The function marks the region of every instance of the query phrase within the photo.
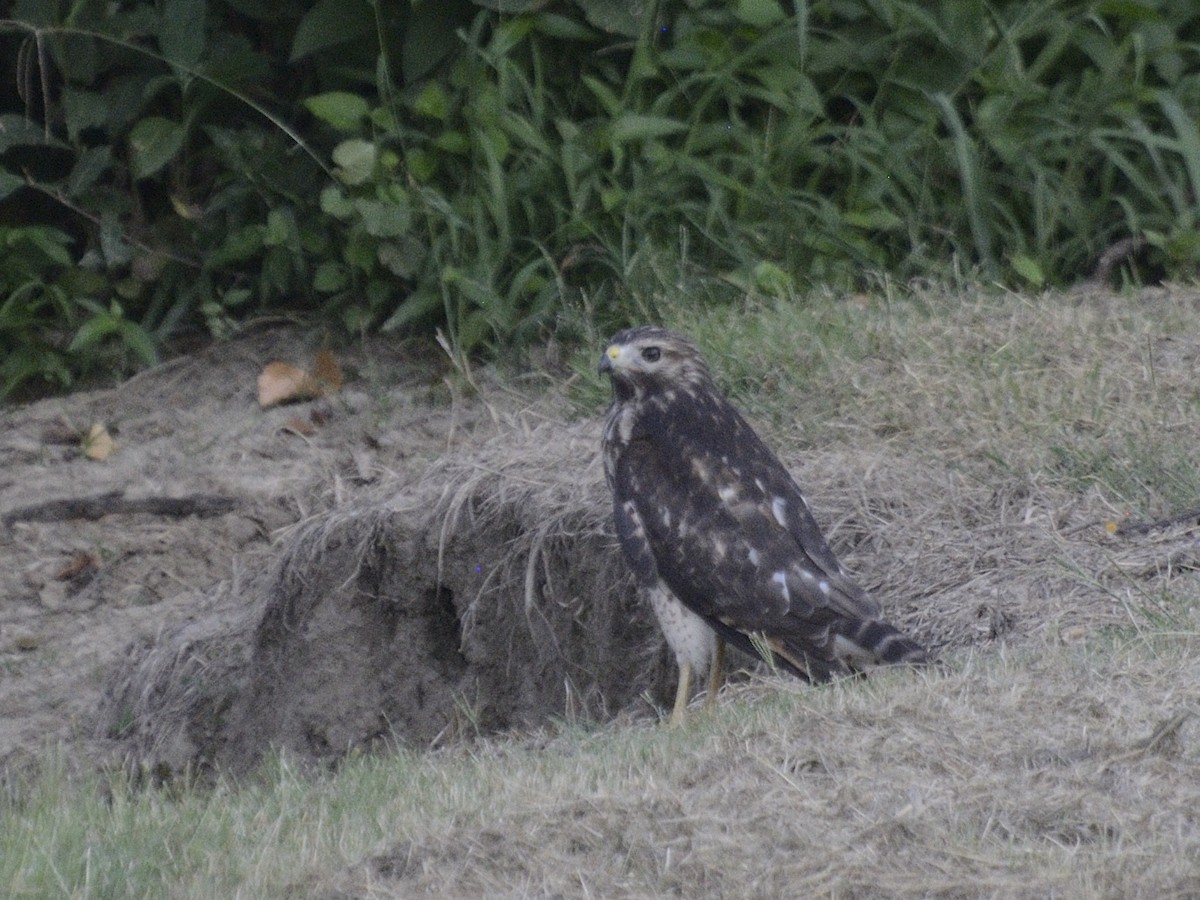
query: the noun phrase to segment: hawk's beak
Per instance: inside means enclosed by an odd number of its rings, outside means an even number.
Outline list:
[[[602,356],[600,361],[598,370],[600,374],[611,374],[615,369],[614,363],[620,355],[620,347],[615,344],[608,347]]]

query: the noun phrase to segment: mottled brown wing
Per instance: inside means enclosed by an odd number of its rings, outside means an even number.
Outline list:
[[[879,612],[844,573],[819,530],[794,481],[732,406],[715,394],[698,394],[684,402],[664,403],[641,414],[613,470],[618,533],[635,570],[647,568],[645,553],[649,549],[655,572],[685,604],[701,615],[744,633],[786,634],[793,639],[808,626],[814,651],[828,646],[829,626],[842,618],[874,618]]]

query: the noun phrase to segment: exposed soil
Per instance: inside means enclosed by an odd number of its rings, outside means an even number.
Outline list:
[[[128,656],[179,630],[209,633],[254,628],[261,614],[246,588],[270,570],[280,529],[327,507],[346,490],[367,490],[384,477],[399,485],[449,448],[493,429],[481,406],[453,402],[440,360],[429,354],[413,359],[413,349],[379,341],[342,355],[348,387],[331,398],[261,410],[256,401],[256,378],[265,363],[279,359],[309,367],[316,348],[291,329],[273,329],[215,346],[148,371],[112,389],[81,393],[3,411],[0,451],[0,556],[0,761],[59,743],[98,754],[111,744],[96,717],[107,686]],[[104,462],[86,459],[76,435],[101,422],[114,434],[118,449]],[[46,503],[84,500],[119,511],[90,520],[45,507]],[[126,512],[148,498],[179,499],[178,510]],[[293,419],[316,427],[289,431]],[[225,512],[213,498],[230,501]],[[199,514],[184,514],[199,501]]]

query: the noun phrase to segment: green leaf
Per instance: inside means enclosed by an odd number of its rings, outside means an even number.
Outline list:
[[[327,261],[320,264],[314,272],[312,286],[317,292],[329,294],[338,292],[350,284],[351,280],[344,266],[332,261]]]
[[[887,230],[899,228],[905,224],[903,219],[891,210],[882,208],[864,210],[849,211],[844,214],[845,222],[859,228],[874,230]]]
[[[0,199],[3,199],[15,191],[27,185],[26,179],[12,173],[4,168],[0,167]]]
[[[413,178],[419,182],[424,183],[429,181],[437,171],[438,163],[435,155],[424,150],[418,149],[406,151],[404,158],[406,168]]]
[[[265,232],[263,236],[263,244],[268,247],[280,247],[288,245],[295,234],[295,219],[290,209],[284,208],[274,208],[268,212]]]
[[[444,88],[436,82],[431,81],[426,83],[411,102],[410,107],[416,114],[430,117],[441,121],[445,120],[449,112],[450,104],[450,99]]]
[[[70,238],[62,232],[52,228],[35,226],[20,229],[18,233],[23,240],[39,249],[46,259],[54,263],[64,266],[70,265],[72,261],[65,245],[69,242]]]
[[[426,285],[407,297],[380,327],[381,332],[392,331],[414,323],[431,318],[443,309],[443,300],[440,292]]]
[[[401,278],[412,278],[417,274],[427,254],[425,244],[405,234],[394,241],[382,243],[378,249],[378,259],[386,269]]]
[[[320,207],[322,212],[335,218],[344,220],[354,213],[353,203],[349,200],[341,189],[335,185],[330,185],[321,190],[320,197]]]
[[[206,0],[164,0],[159,25],[159,45],[165,58],[173,63],[190,69],[198,63],[204,51],[206,39],[205,24]]]
[[[249,224],[226,233],[221,243],[207,256],[206,263],[214,268],[218,268],[246,261],[260,253],[264,247],[264,227],[259,224]]]
[[[316,117],[342,132],[358,132],[370,111],[369,103],[363,97],[348,92],[332,91],[308,97],[303,101],[306,108]]]
[[[72,143],[78,142],[80,134],[86,129],[104,127],[108,122],[111,100],[99,92],[86,90],[68,85],[62,89],[62,108],[68,136]]]
[[[100,145],[83,152],[76,162],[67,180],[67,190],[69,196],[76,197],[91,188],[110,167],[112,163],[112,154],[111,147],[107,145]]]
[[[71,353],[93,348],[99,345],[103,340],[117,331],[121,321],[119,317],[108,313],[100,313],[83,323],[72,340],[67,349]]]
[[[374,11],[366,0],[320,0],[304,15],[296,29],[290,57],[293,62],[310,55],[347,43],[372,36],[375,30]]]
[[[595,33],[571,17],[547,12],[543,12],[536,15],[532,21],[535,30],[556,40],[565,41],[590,41],[595,37]]]
[[[628,113],[619,117],[612,123],[611,132],[614,143],[623,144],[632,141],[653,139],[679,133],[687,130],[687,125],[680,121],[665,117]]]
[[[367,233],[375,237],[394,237],[404,234],[410,226],[412,216],[410,207],[406,204],[361,198],[354,201],[354,206],[360,217]]]
[[[1027,254],[1020,253],[1013,256],[1011,263],[1014,271],[1032,286],[1039,288],[1045,284],[1046,280],[1044,272],[1038,262]]]
[[[452,54],[461,44],[458,31],[469,24],[476,11],[469,0],[427,0],[421,3],[414,3],[405,30],[401,59],[402,74],[405,84],[412,84],[429,74],[444,59]]]
[[[60,142],[53,139],[47,142],[42,128],[38,126],[23,116],[14,114],[2,114],[0,118],[0,154],[15,146],[31,145],[42,146],[49,143],[55,146],[65,146]]]
[[[119,322],[117,333],[124,345],[135,354],[143,365],[148,367],[157,364],[158,358],[156,343],[151,335],[137,323],[124,319]]]
[[[621,114],[622,102],[613,88],[604,82],[590,75],[583,75],[582,79],[583,83],[592,93],[608,116],[614,118]]]
[[[377,160],[377,149],[374,143],[360,139],[351,139],[338,144],[334,149],[332,155],[333,161],[338,167],[338,174],[342,181],[350,185],[359,185],[369,180],[373,175]]]
[[[637,37],[641,32],[646,4],[630,2],[630,0],[590,0],[581,4],[588,22],[605,32],[631,38]]]
[[[460,131],[451,130],[443,132],[434,140],[433,145],[438,149],[458,155],[465,156],[470,152],[471,147],[470,140]]]
[[[776,0],[737,0],[735,8],[735,13],[742,22],[763,30],[784,20],[785,14]]]
[[[790,274],[774,263],[761,261],[754,266],[752,273],[753,283],[758,290],[768,295],[785,296],[794,289],[795,284]]]
[[[140,120],[130,132],[129,141],[131,152],[131,169],[135,178],[144,178],[155,174],[174,158],[183,146],[185,131],[180,123],[161,117],[153,116]]]

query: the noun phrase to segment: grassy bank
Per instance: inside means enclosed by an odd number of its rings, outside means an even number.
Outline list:
[[[811,297],[704,314],[664,312],[705,346],[724,382],[812,490],[816,512],[858,572],[875,559],[873,589],[887,604],[918,599],[927,619],[943,623],[945,673],[891,673],[812,690],[787,680],[742,679],[728,687],[718,708],[673,733],[646,719],[601,724],[565,721],[535,731],[429,752],[350,758],[334,773],[305,773],[278,759],[248,784],[142,791],[53,764],[33,780],[12,776],[0,807],[0,880],[14,896],[329,897],[388,896],[1191,896],[1200,885],[1198,604],[1196,518],[1167,522],[1200,498],[1195,449],[1200,443],[1200,294],[1179,288],[1133,295],[1087,294],[1035,298],[1010,295]],[[591,356],[577,360],[576,409],[593,416],[602,400]]]

